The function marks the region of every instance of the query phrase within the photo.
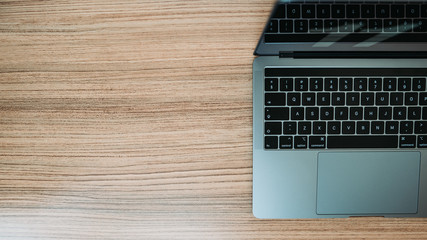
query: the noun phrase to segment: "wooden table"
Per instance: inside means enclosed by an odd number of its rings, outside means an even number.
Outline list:
[[[333,239],[377,238],[427,239],[427,219],[398,219],[364,218],[318,220],[257,220],[251,214],[252,174],[252,54],[275,0],[240,1],[218,0],[181,1],[135,0],[113,1],[109,0],[41,1],[1,0],[0,5],[0,239]]]

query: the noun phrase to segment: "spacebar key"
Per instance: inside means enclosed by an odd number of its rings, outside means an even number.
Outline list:
[[[381,136],[327,136],[327,148],[384,148],[398,148],[398,136],[393,135]]]

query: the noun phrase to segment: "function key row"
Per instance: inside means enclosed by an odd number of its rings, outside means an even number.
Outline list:
[[[356,4],[341,4],[338,3],[334,4],[280,4],[272,18],[286,18],[290,19],[307,18],[382,18],[420,18],[418,17],[427,18],[427,3],[418,4],[414,3],[404,4],[392,3],[394,4],[362,4],[364,5]]]
[[[426,78],[279,78],[265,78],[265,92],[283,91],[285,92],[294,91],[368,91],[426,91]]]
[[[368,33],[366,32],[376,33],[387,32],[385,33],[402,32],[427,32],[427,19],[357,19],[353,20],[349,19],[333,20],[335,19],[320,20],[271,20],[268,25],[266,31],[268,33],[305,33],[309,32],[314,33],[330,33],[335,32],[350,33],[354,32],[359,33]]]

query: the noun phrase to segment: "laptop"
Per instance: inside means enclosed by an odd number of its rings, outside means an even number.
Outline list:
[[[427,67],[427,5],[425,1],[400,2],[396,1],[305,1],[278,1],[275,5],[255,51],[256,57],[253,64],[253,214],[258,218],[268,219],[297,218],[343,218],[356,216],[411,217],[427,217],[427,94],[426,89]]]

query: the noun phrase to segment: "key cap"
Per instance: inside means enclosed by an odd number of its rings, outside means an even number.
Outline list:
[[[280,122],[265,122],[265,134],[268,135],[278,135],[282,133],[282,123]]]
[[[355,78],[354,81],[354,87],[355,91],[366,91],[367,89],[367,78]]]
[[[369,106],[374,105],[374,101],[375,101],[374,97],[374,93],[362,93],[361,96],[361,105],[364,106]]]
[[[410,78],[398,78],[398,90],[401,91],[411,91],[411,88],[412,82]]]
[[[384,78],[384,88],[383,86],[384,91],[396,91],[396,85],[397,79],[395,78]]]
[[[281,5],[278,5],[274,14],[273,13],[273,18],[285,18],[285,5],[283,4],[279,4]]]
[[[286,102],[285,100],[286,98],[286,94],[282,93],[266,93],[265,96],[265,105],[268,106],[284,106]]]
[[[331,10],[332,18],[345,18],[345,5],[337,4],[333,4],[331,8]]]
[[[384,134],[384,122],[380,121],[372,121],[371,124],[371,133],[374,134]]]
[[[309,4],[305,4],[303,5],[302,6],[302,17],[305,18],[315,18],[315,5]]]
[[[358,20],[354,20],[354,32],[367,32],[368,26],[368,22],[367,20],[359,19]]]
[[[304,120],[304,108],[302,107],[294,107],[292,108],[291,109],[291,119],[294,120]]]
[[[398,137],[390,135],[385,135],[383,136],[328,136],[327,141],[327,147],[331,149],[336,148],[398,148]]]
[[[309,26],[310,32],[323,32],[323,21],[321,20],[310,20],[309,22]]]
[[[352,91],[353,89],[353,82],[351,78],[340,78],[339,81],[339,90],[342,91]]]
[[[362,122],[357,122],[357,134],[369,134],[370,127],[370,123],[366,121],[360,121]]]
[[[278,147],[278,137],[276,136],[266,136],[264,140],[264,143],[265,149],[277,149]]]
[[[403,134],[412,134],[413,132],[413,122],[411,121],[404,121],[400,122],[400,133]]]
[[[322,106],[326,106],[330,105],[330,94],[328,93],[317,93],[317,105]]]
[[[397,20],[395,19],[385,19],[384,22],[384,31],[387,32],[397,32]]]
[[[289,120],[289,108],[285,107],[283,108],[265,108],[265,120]]]
[[[326,137],[324,136],[310,136],[309,141],[309,145],[311,149],[318,149],[325,148],[326,146]]]
[[[391,17],[394,18],[403,18],[404,16],[404,5],[397,5],[393,4],[392,6],[391,4]]]
[[[378,116],[377,115],[378,109],[375,107],[365,107],[364,114],[365,117],[363,118],[366,120],[377,120]]]
[[[302,96],[302,105],[305,106],[314,106],[315,104],[315,93],[303,93]]]
[[[278,79],[276,78],[266,78],[265,81],[265,91],[278,91]]]
[[[355,134],[355,122],[353,121],[345,121],[343,122],[342,123],[342,133],[345,134]]]
[[[418,93],[415,93],[411,92],[409,93],[405,93],[405,105],[417,105],[418,103]]]
[[[280,32],[283,33],[292,33],[294,30],[294,24],[292,20],[280,20]]]
[[[381,32],[382,30],[382,20],[380,19],[371,19],[368,21],[369,27],[369,32]]]
[[[346,107],[337,107],[335,110],[335,119],[338,120],[348,120],[348,108]]]
[[[418,5],[414,5],[410,4],[412,5],[406,5],[406,17],[411,18],[418,18],[420,14],[420,6]]]
[[[332,93],[332,105],[335,106],[341,106],[345,105],[345,94],[343,93]]]
[[[283,125],[283,134],[296,134],[297,132],[297,123],[295,122],[284,122]]]
[[[427,19],[415,19],[413,22],[414,32],[426,32],[427,30]]]
[[[310,91],[323,91],[323,79],[321,78],[310,78]]]
[[[278,31],[278,21],[276,20],[271,20],[268,25],[267,28],[266,32],[271,33],[277,33]]]
[[[291,136],[280,136],[279,141],[279,148],[282,149],[292,149],[293,147],[293,137]]]
[[[317,18],[330,18],[330,5],[320,4],[318,5],[317,6]]]
[[[341,123],[339,122],[328,122],[327,125],[328,125],[328,129],[327,130],[328,134],[340,134],[341,130]]]
[[[400,136],[399,147],[402,148],[415,148],[416,144],[416,136],[410,135],[406,136],[406,135],[404,136]]]
[[[392,108],[390,107],[380,107],[379,110],[379,119],[382,120],[391,120],[392,118]]]
[[[386,5],[380,4],[381,5],[376,5],[376,17],[379,18],[388,18],[390,14],[390,5]]]
[[[399,19],[398,24],[399,27],[398,28],[399,32],[412,32],[412,19]]]
[[[385,130],[386,134],[397,134],[399,130],[399,122],[395,121],[387,121],[386,124],[386,128]]]
[[[318,120],[319,118],[319,108],[317,107],[307,107],[306,110],[306,119],[309,120]]]
[[[405,120],[406,118],[406,107],[394,107],[393,110],[393,119],[396,120]]]
[[[382,79],[380,78],[369,78],[369,90],[372,91],[381,91],[382,89]]]
[[[295,149],[306,149],[308,146],[308,137],[306,136],[295,136],[294,139],[294,143]]]
[[[427,94],[426,92],[422,92],[421,94],[420,92],[419,104],[422,105],[427,105]]]
[[[280,81],[280,91],[293,91],[293,79],[291,78],[281,78]]]
[[[325,78],[325,90],[328,91],[337,91],[338,89],[338,78]]]
[[[362,120],[363,118],[363,108],[361,107],[351,107],[350,110],[350,120]]]
[[[387,93],[383,93],[377,92],[376,95],[376,105],[380,105],[380,106],[384,105],[388,105],[389,103],[389,94]]]
[[[287,18],[300,18],[301,12],[301,10],[300,5],[296,4],[288,4],[287,7]]]
[[[425,135],[420,135],[419,137],[418,135],[417,146],[419,148],[427,148],[427,136]]]
[[[360,5],[347,5],[346,10],[347,18],[359,18],[360,16]]]
[[[311,134],[311,122],[299,122],[298,125],[298,134],[302,135]]]
[[[426,78],[414,78],[413,81],[413,91],[425,91],[426,89]]]
[[[338,30],[338,21],[336,20],[325,20],[324,23],[324,31],[327,32],[337,32]]]
[[[321,107],[320,112],[320,119],[323,120],[333,120],[334,112],[333,114],[334,110],[332,107]]]
[[[375,14],[374,5],[371,5],[365,4],[361,6],[361,17],[364,18],[374,18],[375,16]]]
[[[326,122],[314,122],[313,125],[313,133],[316,134],[326,134]]]
[[[308,32],[308,20],[295,20],[295,32],[303,33],[304,32]]]
[[[339,31],[342,32],[353,32],[353,21],[351,20],[339,20]]]
[[[415,121],[414,128],[414,133],[417,134],[427,134],[427,121]]]
[[[391,93],[390,98],[390,105],[396,106],[397,105],[403,105],[403,93]]]
[[[297,106],[301,105],[301,94],[299,93],[288,93],[287,96],[287,104],[290,106]]]
[[[295,81],[295,90],[298,91],[308,91],[308,78],[296,78]]]
[[[347,97],[346,101],[347,105],[351,105],[351,106],[355,105],[359,105],[360,99],[360,95],[357,93],[346,93]]]
[[[421,118],[421,107],[409,107],[408,110],[408,119],[411,120],[420,120]]]

